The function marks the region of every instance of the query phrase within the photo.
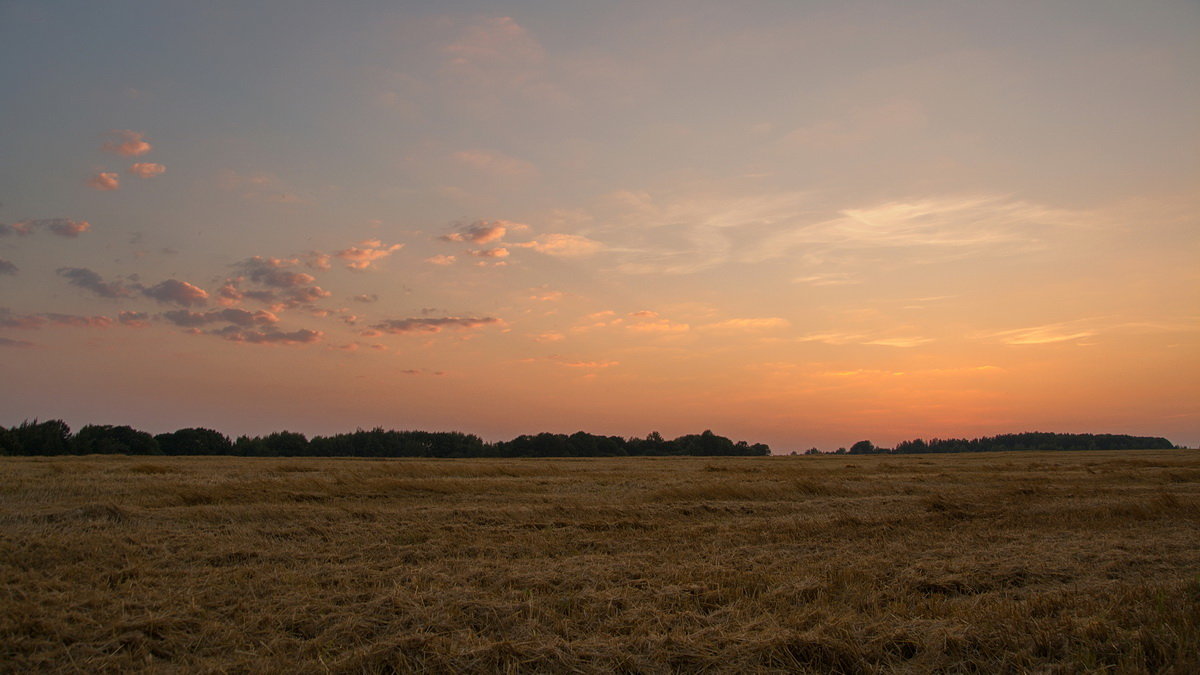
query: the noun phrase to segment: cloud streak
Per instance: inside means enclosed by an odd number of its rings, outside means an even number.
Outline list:
[[[387,320],[370,326],[376,330],[393,334],[408,334],[437,333],[447,330],[461,331],[466,330],[473,330],[492,325],[498,325],[502,323],[500,319],[492,317],[442,317],[440,318],[411,318]]]

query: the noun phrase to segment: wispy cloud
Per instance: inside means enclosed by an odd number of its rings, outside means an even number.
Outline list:
[[[119,281],[106,282],[100,274],[87,268],[64,267],[57,270],[57,274],[67,279],[68,284],[91,292],[101,297],[108,298],[115,298],[130,297],[134,295],[135,289]]]
[[[24,220],[8,225],[0,223],[0,236],[16,235],[25,236],[32,234],[35,230],[42,229],[48,230],[55,235],[66,238],[74,238],[87,231],[92,227],[88,221],[78,221],[62,218],[52,218],[50,219],[42,219]]]
[[[166,169],[164,165],[156,163],[134,163],[128,168],[127,173],[143,179],[152,178],[160,175],[164,173]]]
[[[120,179],[118,174],[114,172],[98,172],[87,179],[86,184],[94,189],[101,191],[113,191],[120,189]]]
[[[0,336],[0,347],[17,348],[31,348],[36,346],[35,343],[25,340],[12,339]]]
[[[375,262],[389,256],[396,251],[403,248],[404,244],[385,245],[379,240],[372,240],[361,241],[357,245],[335,252],[332,256],[345,262],[347,268],[358,270],[367,269]]]
[[[759,318],[736,318],[704,325],[699,329],[712,331],[733,333],[744,332],[758,332],[789,327],[791,323],[786,319],[779,317],[763,317]]]
[[[115,130],[108,133],[110,139],[101,146],[104,151],[124,157],[134,157],[148,153],[153,147],[150,143],[144,140],[145,133],[129,130]]]
[[[443,241],[456,242],[469,242],[477,244],[485,244],[501,240],[510,229],[517,225],[523,228],[528,227],[502,220],[493,221],[478,221],[462,227],[457,231],[440,237]]]
[[[164,304],[175,304],[185,307],[202,306],[207,304],[209,294],[203,289],[186,282],[173,279],[169,279],[142,290],[142,294]]]
[[[604,249],[603,243],[580,235],[557,233],[549,233],[538,237],[531,241],[513,244],[513,246],[528,248],[547,255],[573,258],[587,256]]]
[[[472,330],[491,325],[497,325],[502,323],[500,319],[492,317],[421,317],[411,318],[386,320],[370,326],[374,329],[385,333],[402,334],[438,333],[444,330]]]

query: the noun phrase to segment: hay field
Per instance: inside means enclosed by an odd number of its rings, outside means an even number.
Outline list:
[[[1096,672],[1200,672],[1200,451],[1145,451],[918,456],[533,460],[382,460],[110,457],[0,458],[0,671],[397,672]]]

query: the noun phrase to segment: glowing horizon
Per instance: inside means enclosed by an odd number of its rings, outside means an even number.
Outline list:
[[[713,432],[788,451],[1030,431],[1142,434],[1200,447],[1200,90],[1192,75],[1200,59],[1200,6],[1163,0],[1131,6],[1066,1],[1052,6],[819,3],[731,8],[719,3],[614,3],[603,6],[476,3],[352,3],[334,8],[160,6],[143,3],[6,3],[0,11],[0,80],[6,93],[0,156],[0,425],[35,418],[135,426],[156,433],[192,426],[250,435],[285,429],[313,435],[375,427],[462,431],[495,440],[544,431],[636,436]]]

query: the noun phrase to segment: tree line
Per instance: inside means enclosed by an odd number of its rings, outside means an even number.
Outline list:
[[[689,456],[767,456],[771,451],[766,444],[735,441],[708,431],[667,440],[655,431],[644,438],[594,435],[589,433],[520,435],[512,440],[488,443],[476,435],[454,432],[398,431],[379,428],[308,438],[302,433],[282,431],[262,436],[240,436],[233,440],[218,431],[204,428],[188,428],[156,435],[127,426],[87,425],[74,434],[63,420],[30,421],[8,428],[0,427],[0,455],[126,454],[131,455],[217,455],[263,457],[417,457],[442,458],[495,457]]]
[[[156,435],[127,426],[87,425],[74,434],[63,420],[27,421],[9,428],[0,426],[0,455],[126,454],[131,455],[217,455],[263,457],[418,457],[439,458],[506,457],[699,456],[770,456],[770,447],[761,443],[734,442],[709,430],[668,440],[655,431],[644,438],[596,435],[587,433],[522,435],[507,441],[488,443],[476,435],[455,432],[400,431],[378,428],[309,438],[298,432],[281,431],[262,436],[240,436],[233,440],[218,431],[204,428],[188,428]],[[1178,447],[1165,438],[1110,434],[1079,434],[1029,432],[968,439],[915,439],[899,443],[893,448],[877,447],[867,439],[829,453],[813,448],[801,454],[898,454],[1018,451],[1170,449]]]
[[[840,448],[833,454],[891,454],[1036,451],[1130,450],[1137,449],[1173,449],[1178,447],[1166,438],[1112,434],[1080,434],[1037,432],[1025,432],[970,439],[942,439],[934,438],[927,441],[919,438],[899,443],[893,448],[878,447],[868,440],[856,442],[850,449]],[[804,454],[826,454],[813,447]]]

